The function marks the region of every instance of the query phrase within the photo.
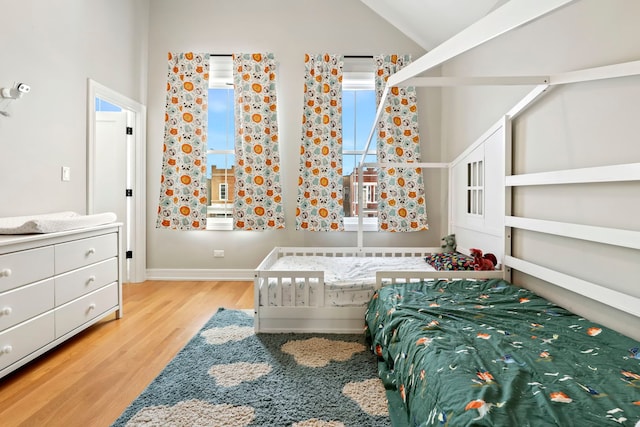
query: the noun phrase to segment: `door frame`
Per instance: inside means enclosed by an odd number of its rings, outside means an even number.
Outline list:
[[[145,152],[146,130],[146,106],[139,103],[91,79],[87,79],[87,191],[86,198],[87,204],[86,209],[88,214],[94,213],[95,156],[96,128],[95,99],[100,98],[122,108],[128,112],[127,117],[132,119],[132,123],[126,125],[133,127],[133,159],[128,159],[134,170],[131,183],[133,188],[132,211],[130,215],[130,247],[123,249],[133,251],[134,256],[130,260],[128,278],[123,276],[123,281],[132,282],[143,282],[146,278],[146,217],[145,213],[146,187]]]

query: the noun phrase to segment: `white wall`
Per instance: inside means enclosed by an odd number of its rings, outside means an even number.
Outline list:
[[[303,94],[304,53],[328,52],[349,55],[369,55],[383,53],[409,53],[418,58],[424,51],[358,0],[327,0],[320,2],[305,0],[281,0],[277,1],[249,0],[222,1],[202,0],[181,1],[179,6],[172,0],[155,0],[151,3],[149,49],[149,80],[147,170],[147,225],[148,247],[147,268],[152,269],[254,269],[273,246],[356,246],[356,232],[314,233],[295,230],[295,211]],[[286,230],[260,232],[230,231],[183,232],[155,229],[162,155],[163,122],[167,68],[166,58],[169,51],[190,51],[226,54],[245,52],[273,52],[279,64],[278,72],[279,134],[286,222]],[[412,233],[366,233],[365,245],[423,246],[440,244],[443,217],[440,213],[441,197],[438,175],[429,174],[427,195],[436,208],[427,207],[432,231]],[[419,93],[424,161],[440,161],[439,131],[440,111],[439,90],[430,89]],[[225,249],[225,258],[213,258],[213,249]]]
[[[623,163],[640,162],[640,121],[640,77],[579,84],[554,89],[514,122],[514,173],[525,173]],[[640,27],[636,24],[640,11],[640,2],[633,0],[581,0],[456,58],[442,67],[443,75],[530,75],[549,74],[640,59]],[[623,184],[558,186],[551,188],[523,188],[514,192],[514,215],[640,231],[640,186],[637,182]],[[514,255],[635,296],[640,297],[637,278],[640,273],[640,255],[636,251],[517,230],[513,235]],[[451,160],[527,93],[531,87],[459,88],[443,90],[443,150],[447,159]],[[640,339],[640,318],[613,310],[600,303],[521,274],[515,274],[513,280],[586,317]]]
[[[26,82],[32,87],[31,92],[9,106],[10,118],[0,116],[0,216],[24,215],[69,210],[85,213],[86,203],[86,147],[87,79],[91,78],[141,103],[146,103],[146,87],[148,0],[60,0],[54,1],[28,0],[0,0],[0,87],[12,86],[14,82]],[[71,182],[61,182],[61,166],[71,167]]]

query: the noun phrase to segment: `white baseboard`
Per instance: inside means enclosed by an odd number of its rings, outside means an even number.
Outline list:
[[[146,269],[146,280],[172,280],[181,281],[192,280],[190,281],[203,280],[248,281],[253,281],[255,270],[251,269]]]

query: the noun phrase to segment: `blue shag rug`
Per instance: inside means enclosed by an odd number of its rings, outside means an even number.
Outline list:
[[[361,426],[390,426],[385,390],[377,374],[377,360],[369,349],[363,334],[254,334],[253,311],[220,309],[114,423],[112,427],[131,426],[269,426],[318,427]]]

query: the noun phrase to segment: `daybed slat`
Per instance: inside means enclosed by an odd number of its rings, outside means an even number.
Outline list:
[[[423,280],[433,280],[474,279],[483,280],[481,279],[504,278],[504,270],[494,270],[492,271],[404,271],[380,271],[376,273],[376,286],[379,288],[389,283],[399,283]]]
[[[307,278],[306,287],[305,285],[303,297],[304,297],[304,304],[305,306],[309,306],[311,305],[310,298],[310,289],[312,285],[310,278]]]

